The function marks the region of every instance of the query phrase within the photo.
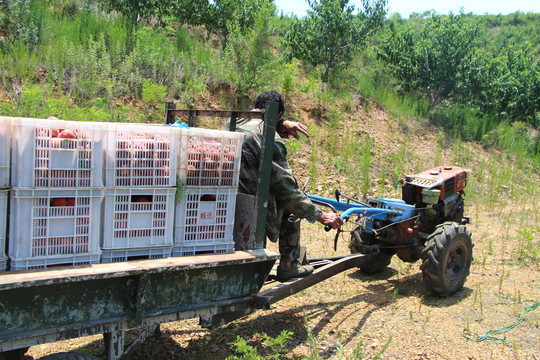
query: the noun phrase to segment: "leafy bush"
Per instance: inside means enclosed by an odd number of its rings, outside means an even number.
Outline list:
[[[155,83],[150,79],[143,79],[142,94],[142,99],[149,104],[154,106],[160,103],[164,103],[165,98],[167,94],[167,87],[163,85],[159,85]]]

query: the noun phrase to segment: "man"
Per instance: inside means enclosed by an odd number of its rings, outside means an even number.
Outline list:
[[[267,102],[278,102],[278,120],[276,128],[275,144],[273,150],[270,186],[266,220],[266,236],[275,243],[279,237],[279,249],[281,257],[277,272],[278,279],[284,281],[298,277],[305,277],[313,273],[313,267],[309,265],[303,265],[299,263],[300,247],[300,219],[306,219],[312,223],[316,221],[336,229],[342,225],[343,221],[338,214],[324,212],[312,203],[310,199],[300,190],[287,161],[287,149],[281,136],[291,135],[299,139],[299,132],[309,137],[308,127],[300,123],[281,119],[285,108],[284,100],[277,91],[262,92],[257,98],[255,104],[255,109],[264,109]],[[239,192],[255,195],[257,190],[259,161],[263,139],[263,121],[259,119],[240,119],[237,123],[237,131],[245,133],[245,137],[242,152],[241,166],[239,184]]]

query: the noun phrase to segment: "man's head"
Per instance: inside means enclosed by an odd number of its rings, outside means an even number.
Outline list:
[[[267,91],[259,94],[255,102],[255,109],[265,109],[266,103],[269,102],[274,102],[278,103],[278,118],[280,117],[279,115],[283,114],[285,108],[285,104],[283,98],[277,91],[273,90],[271,91]]]

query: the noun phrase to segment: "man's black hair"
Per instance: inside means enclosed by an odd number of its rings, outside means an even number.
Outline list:
[[[280,112],[284,112],[285,110],[285,104],[283,99],[281,95],[277,91],[273,90],[269,91],[266,91],[258,95],[258,96],[255,102],[255,108],[258,109],[264,109],[267,102],[269,102],[269,101],[278,103],[278,113]]]

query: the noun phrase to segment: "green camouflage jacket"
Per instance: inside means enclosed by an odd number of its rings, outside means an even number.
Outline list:
[[[271,241],[276,242],[279,235],[283,215],[286,210],[299,218],[306,219],[312,223],[316,222],[323,213],[299,188],[297,182],[292,173],[287,161],[287,150],[283,140],[276,132],[272,164],[269,195],[266,222],[266,234]],[[263,121],[259,119],[237,119],[237,131],[245,133],[242,154],[239,184],[239,191],[246,194],[255,195],[257,190],[258,180],[259,157],[262,149],[263,137]]]

